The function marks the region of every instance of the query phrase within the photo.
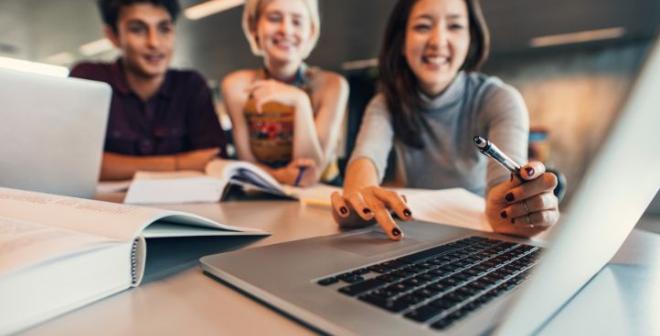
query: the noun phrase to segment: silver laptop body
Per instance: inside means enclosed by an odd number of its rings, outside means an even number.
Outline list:
[[[104,83],[78,79],[53,77],[0,69],[0,143],[0,186],[4,187],[81,197],[93,197],[98,179],[111,97],[111,88]]]
[[[206,272],[316,329],[332,334],[399,335],[404,334],[477,334],[493,332],[503,335],[523,335],[535,332],[610,260],[632,229],[660,186],[660,93],[660,46],[657,42],[627,102],[612,126],[608,136],[590,167],[553,233],[550,241],[530,276],[518,286],[493,299],[441,331],[431,328],[429,323],[418,323],[405,317],[405,313],[393,313],[337,291],[347,283],[320,286],[318,280],[400,257],[426,248],[472,236],[490,237],[515,242],[514,238],[487,234],[435,224],[416,222],[402,223],[407,237],[401,242],[390,242],[375,228],[204,257],[200,260]]]

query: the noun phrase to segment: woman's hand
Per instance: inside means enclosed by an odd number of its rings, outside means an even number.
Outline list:
[[[309,159],[301,158],[293,160],[285,167],[274,170],[273,175],[280,183],[296,186],[305,187],[315,184],[320,179],[320,173],[318,168],[313,159]],[[299,183],[296,185],[296,180]]]
[[[246,89],[250,98],[254,99],[257,112],[261,113],[265,104],[270,102],[274,102],[289,106],[296,106],[300,103],[302,99],[309,99],[306,93],[294,86],[285,84],[275,80],[257,80]]]
[[[384,189],[378,186],[369,186],[361,189],[357,191],[345,193],[342,197],[338,192],[334,192],[331,197],[333,209],[333,216],[337,223],[343,228],[349,228],[362,227],[377,222],[388,236],[392,240],[400,240],[405,236],[394,220],[390,212],[394,212],[398,217],[404,220],[412,220],[412,214],[406,203],[405,199],[395,192]]]
[[[526,237],[531,237],[547,229],[556,223],[559,219],[558,200],[552,192],[557,184],[557,179],[554,174],[545,172],[545,166],[540,162],[535,161],[527,164],[521,168],[521,176],[523,180],[514,176],[509,180],[493,187],[487,195],[486,214],[489,222],[496,232]]]

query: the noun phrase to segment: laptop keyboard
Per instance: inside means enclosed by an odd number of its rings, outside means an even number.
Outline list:
[[[338,291],[342,293],[419,323],[428,324],[431,328],[439,330],[445,329],[486,303],[512,289],[524,280],[529,270],[535,263],[541,249],[537,247],[480,237],[470,237],[405,256],[319,280],[317,283],[322,286],[328,286],[339,283]]]

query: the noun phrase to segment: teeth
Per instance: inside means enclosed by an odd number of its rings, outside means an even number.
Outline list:
[[[449,63],[449,59],[446,57],[435,56],[429,57],[430,56],[426,56],[423,58],[426,63],[434,64],[435,65],[442,65],[448,63]]]

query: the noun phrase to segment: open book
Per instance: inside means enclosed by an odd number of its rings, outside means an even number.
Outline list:
[[[248,162],[216,159],[210,162],[207,166],[204,173],[192,171],[166,172],[140,172],[136,173],[123,202],[131,204],[157,204],[180,203],[216,202],[221,200],[229,185],[238,185],[248,190],[255,190],[286,198],[297,199],[310,199],[329,200],[331,192],[341,189],[333,187],[320,185],[308,188],[300,188],[282,185],[268,173],[254,164]]]
[[[131,287],[139,286],[152,259],[156,264],[152,268],[155,273],[161,271],[168,261],[177,261],[177,255],[158,259],[155,252],[174,254],[189,254],[195,248],[203,246],[197,256],[187,256],[194,261],[199,256],[236,247],[266,235],[266,232],[242,229],[225,225],[191,214],[66,197],[0,188],[0,334],[13,333],[34,324]],[[163,247],[162,241],[177,243],[176,247]],[[184,249],[181,244],[190,242]]]

